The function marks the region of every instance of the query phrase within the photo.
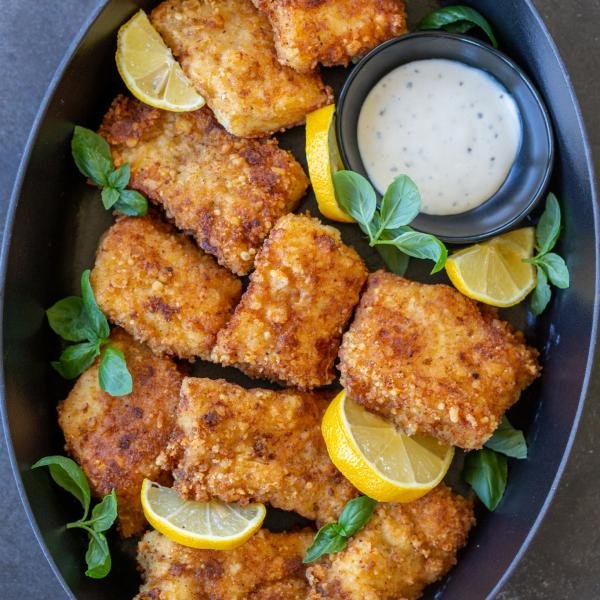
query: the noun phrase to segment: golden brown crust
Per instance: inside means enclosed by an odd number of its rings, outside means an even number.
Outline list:
[[[143,477],[168,484],[168,476],[155,463],[156,456],[165,448],[174,423],[174,412],[177,405],[182,376],[170,359],[155,356],[144,346],[136,342],[122,330],[114,329],[109,342],[124,353],[127,365],[133,379],[133,393],[123,397],[114,397],[102,391],[98,383],[99,361],[81,375],[69,395],[58,407],[59,423],[65,436],[67,450],[84,470],[95,496],[102,497],[115,489],[118,498],[119,530],[124,537],[140,534],[147,527],[139,499]]]
[[[227,502],[263,502],[284,510],[294,511],[308,518],[323,521],[336,520],[346,502],[357,494],[354,488],[347,482],[330,461],[320,429],[321,420],[331,395],[282,390],[248,389],[220,380],[187,377],[183,381],[173,438],[159,462],[173,472],[176,490],[184,497],[203,501],[215,496]]]
[[[214,344],[218,330],[227,322],[241,294],[241,282],[195,246],[192,241],[154,216],[121,218],[104,234],[97,251],[95,266],[91,274],[91,281],[98,304],[109,319],[122,327],[137,339],[147,343],[154,352],[174,355],[184,358],[200,357],[207,359]]]
[[[259,531],[240,547],[227,551],[200,550],[178,545],[156,531],[148,532],[138,544],[138,562],[142,571],[144,582],[135,600],[304,600],[308,591],[302,559],[315,533],[307,529],[299,532],[275,534],[263,529]]]
[[[250,376],[269,379],[304,389],[309,389],[331,383],[335,376],[333,366],[343,330],[359,298],[359,293],[367,276],[367,270],[362,260],[353,249],[343,244],[337,230],[307,216],[290,214],[281,218],[272,230],[257,257],[249,286],[228,325],[220,332],[212,359],[225,365],[235,365]]]
[[[350,60],[365,53],[384,41],[407,32],[405,7],[403,0],[363,0],[358,4],[352,0],[253,0],[254,4],[268,16],[274,31],[275,45],[279,61],[301,72],[309,72],[320,63],[327,66],[340,65],[347,65]]]
[[[368,409],[390,419],[408,433],[428,433],[449,444],[469,449],[481,447],[498,425],[504,412],[518,400],[520,394],[539,374],[536,350],[525,345],[522,333],[513,331],[509,324],[499,319],[495,311],[484,309],[449,286],[420,284],[379,270],[371,275],[350,329],[344,336],[340,352],[341,381],[351,397]]]
[[[162,205],[168,215],[180,229],[191,232],[202,249],[216,257],[219,263],[240,275],[248,273],[252,267],[257,250],[278,218],[294,209],[308,186],[308,180],[300,165],[289,152],[280,149],[275,139],[250,140],[237,138],[226,132],[216,121],[208,108],[186,113],[176,113],[157,110],[125,96],[118,96],[105,116],[99,133],[110,143],[114,161],[117,166],[129,161],[131,170],[130,187],[140,191],[155,203]]]
[[[242,137],[259,137],[303,123],[307,113],[333,101],[331,89],[325,85],[317,73],[301,74],[279,63],[276,55],[271,27],[267,18],[254,7],[250,0],[166,0],[151,12],[151,21],[181,64],[184,71],[199,92],[203,95],[219,121],[230,133]]]
[[[311,587],[308,600],[414,600],[420,597],[425,587],[443,577],[456,563],[456,553],[466,543],[468,532],[475,522],[472,501],[455,494],[443,484],[439,486],[420,499],[407,504],[379,504],[370,522],[350,540],[346,548],[339,553],[325,556],[306,570]]]

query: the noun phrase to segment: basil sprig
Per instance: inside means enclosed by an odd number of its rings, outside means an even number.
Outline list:
[[[320,528],[316,535],[303,560],[304,564],[312,562],[324,554],[337,553],[346,547],[349,538],[365,526],[371,518],[377,502],[366,496],[360,496],[347,502],[339,517],[337,522],[327,524]]]
[[[507,456],[512,458],[523,459],[527,458],[527,446],[523,433],[513,427],[505,416],[492,436],[485,444],[483,449],[471,452],[466,455],[463,473],[463,477],[470,485],[483,503],[491,511],[495,510],[503,496],[507,484],[508,472]]]
[[[58,485],[73,495],[80,503],[84,511],[82,518],[75,522],[68,523],[65,528],[69,529],[78,528],[86,531],[89,539],[88,548],[85,556],[87,565],[86,576],[97,579],[105,577],[111,571],[111,558],[107,540],[104,533],[111,528],[117,516],[117,499],[114,489],[93,507],[89,520],[88,517],[91,500],[91,494],[89,484],[83,472],[77,464],[69,458],[62,456],[47,456],[36,462],[31,468],[33,469],[45,466],[49,467],[51,477]]]
[[[561,289],[567,289],[570,284],[570,278],[568,268],[563,258],[557,254],[551,251],[557,243],[561,229],[561,213],[559,204],[555,195],[550,193],[547,198],[545,208],[536,227],[536,246],[537,254],[532,258],[523,260],[536,266],[537,276],[537,284],[530,297],[530,309],[536,315],[540,315],[546,308],[551,298],[551,290],[549,282]]]
[[[109,344],[110,327],[106,318],[98,306],[89,279],[91,271],[87,270],[82,273],[81,282],[82,297],[71,296],[59,301],[46,311],[49,324],[53,331],[68,342],[77,342],[66,347],[57,361],[51,363],[60,375],[67,379],[73,379],[91,366],[96,358],[104,351],[99,368],[99,384],[101,389],[114,396],[122,396],[131,393],[133,386],[132,377],[127,368],[125,358],[122,352]]]
[[[337,200],[342,210],[355,219],[362,230],[368,236],[370,245],[377,248],[387,266],[392,272],[403,275],[408,262],[407,256],[431,260],[435,263],[432,273],[440,271],[444,266],[448,254],[445,245],[433,235],[419,232],[408,226],[420,212],[421,200],[417,186],[407,175],[400,175],[394,179],[384,194],[379,207],[377,207],[376,193],[369,181],[355,171],[341,170],[333,174],[333,181]]]
[[[443,7],[434,11],[422,19],[418,25],[418,29],[423,30],[432,30],[441,29],[453,33],[465,33],[474,27],[480,27],[486,34],[490,40],[494,48],[498,48],[498,42],[488,21],[477,11],[470,7],[462,5]]]
[[[125,189],[129,182],[130,176],[130,166],[128,162],[115,169],[109,145],[103,137],[88,129],[76,125],[71,142],[72,155],[76,165],[82,174],[89,178],[101,188],[101,196],[103,205],[106,210],[113,208],[123,214],[130,216],[142,216],[146,214],[148,209],[147,200],[136,191]]]

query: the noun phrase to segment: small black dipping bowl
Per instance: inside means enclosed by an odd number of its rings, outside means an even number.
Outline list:
[[[522,140],[516,159],[505,181],[496,193],[477,208],[455,215],[433,215],[419,214],[412,224],[418,230],[433,234],[448,243],[471,243],[497,234],[514,226],[530,212],[543,195],[551,173],[554,156],[552,128],[548,114],[540,96],[522,70],[511,60],[485,43],[455,34],[439,32],[421,32],[393,39],[378,46],[357,63],[343,87],[337,107],[336,131],[341,157],[345,167],[368,177],[359,152],[357,134],[357,125],[363,102],[376,83],[389,72],[398,66],[417,60],[440,58],[454,60],[488,72],[512,95],[519,109],[522,128]]]

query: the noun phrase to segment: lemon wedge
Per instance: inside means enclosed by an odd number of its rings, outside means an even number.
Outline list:
[[[470,246],[451,255],[446,262],[446,271],[453,285],[464,295],[475,300],[497,307],[509,307],[520,303],[536,286],[536,272],[534,266],[522,260],[533,256],[535,237],[534,228],[528,227],[497,236],[488,241]]]
[[[145,13],[141,10],[121,27],[118,33],[116,60],[118,71],[130,92],[141,101],[156,108],[177,112],[191,111],[201,108],[205,102],[204,98],[197,93],[157,31],[153,27]]]
[[[174,490],[145,479],[141,491],[141,502],[146,519],[158,531],[176,543],[195,548],[221,550],[228,550],[243,544],[260,528],[266,514],[266,507],[262,504],[236,505],[213,500],[206,502],[199,502],[182,499]]]
[[[322,431],[330,458],[336,467],[359,491],[380,502],[410,502],[424,495],[440,483],[450,466],[454,453],[454,448],[443,444],[432,437],[421,435],[407,436],[379,416],[372,414],[347,397],[346,392],[342,391],[336,396],[327,409],[322,422]]]
[[[336,200],[332,177],[332,173],[343,168],[335,139],[334,124],[335,105],[331,104],[309,113],[306,120],[306,143],[305,148],[310,178],[320,212],[326,217],[334,221],[351,223],[356,221],[340,208]]]

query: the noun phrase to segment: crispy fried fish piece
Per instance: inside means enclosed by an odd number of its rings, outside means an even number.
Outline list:
[[[407,31],[405,9],[403,0],[363,0],[358,4],[352,0],[252,0],[254,4],[268,16],[274,31],[275,45],[279,61],[301,72],[311,71],[320,63],[327,66],[340,65],[347,65],[352,58],[362,55],[382,42]]]
[[[259,531],[244,544],[232,550],[222,551],[192,549],[175,543],[156,531],[147,532],[138,545],[138,562],[143,574],[144,581],[136,600],[305,600],[308,589],[302,559],[315,533],[308,529],[290,533],[272,533],[264,529]]]
[[[222,380],[187,377],[183,381],[173,437],[164,455],[159,458],[159,463],[173,472],[176,490],[184,497],[204,501],[215,496],[227,502],[267,502],[280,509],[296,512],[308,518],[320,521],[336,520],[346,502],[356,495],[356,491],[331,463],[320,430],[321,420],[331,395],[286,390],[246,389]]]
[[[98,381],[99,360],[82,374],[68,396],[58,407],[59,422],[66,440],[66,448],[83,469],[90,483],[94,495],[101,497],[115,489],[118,500],[118,527],[124,537],[142,533],[146,524],[139,498],[142,481],[146,477],[169,485],[169,477],[154,463],[158,455],[165,448],[174,423],[182,377],[172,359],[154,356],[147,347],[137,342],[121,329],[113,329],[109,343],[123,352],[133,380],[133,393],[123,397],[113,397],[100,389]]]
[[[478,305],[449,286],[420,284],[379,270],[371,275],[350,329],[344,336],[340,352],[341,381],[351,397],[368,409],[390,419],[406,432],[430,434],[449,444],[468,449],[480,448],[491,435],[499,423],[504,412],[518,400],[520,394],[539,374],[536,350],[525,345],[522,333],[514,331],[509,324],[499,319],[495,311]]]
[[[242,137],[259,137],[303,123],[307,113],[333,101],[332,89],[324,85],[318,73],[302,74],[278,63],[273,40],[273,33],[267,17],[258,11],[249,0],[166,0],[151,12],[151,21],[181,64],[184,71],[199,92],[203,95],[219,121],[230,133]]]
[[[472,502],[454,493],[443,483],[422,498],[407,504],[379,504],[370,522],[357,534],[351,538],[346,548],[335,554],[325,555],[307,570],[307,577],[311,585],[308,600],[340,599],[349,600],[414,600],[420,597],[425,587],[441,578],[455,565],[457,552],[466,542],[469,530],[475,523]]]
[[[216,257],[219,263],[241,276],[252,268],[255,254],[277,219],[295,208],[308,187],[308,180],[301,166],[289,152],[280,149],[275,139],[250,140],[237,138],[226,132],[216,121],[208,108],[186,113],[175,113],[155,109],[120,94],[115,100],[104,118],[100,131],[110,144],[114,161],[117,166],[129,161],[131,170],[130,186],[162,206],[178,228],[191,232],[202,249]]]
[[[227,322],[241,294],[241,282],[195,246],[192,241],[155,217],[120,218],[104,235],[97,250],[96,263],[91,275],[91,281],[98,304],[109,319],[122,327],[137,339],[147,343],[154,352],[174,355],[184,358],[200,357],[207,360],[214,344],[218,330]]]
[[[255,262],[255,269],[250,278],[250,284],[228,325],[220,332],[212,355],[214,360],[225,365],[234,365],[249,375],[255,377],[263,377],[304,389],[309,389],[331,383],[335,377],[333,367],[343,330],[359,298],[359,293],[367,276],[366,267],[357,253],[341,241],[339,231],[307,216],[290,214],[281,218],[272,230]]]

